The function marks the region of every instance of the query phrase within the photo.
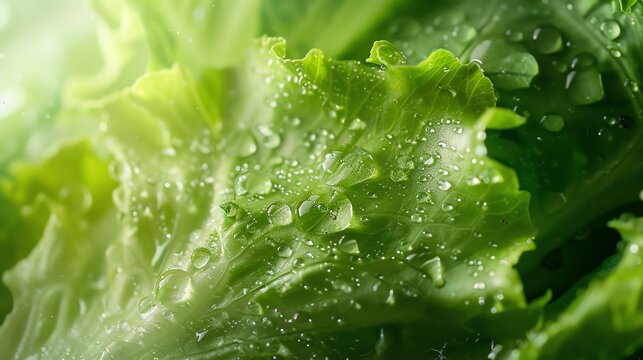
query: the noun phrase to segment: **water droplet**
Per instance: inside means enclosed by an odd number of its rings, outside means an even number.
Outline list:
[[[148,318],[156,309],[158,305],[155,299],[151,296],[147,296],[142,298],[139,302],[138,307],[140,313],[142,318]]]
[[[289,206],[284,203],[280,202],[274,202],[268,207],[267,212],[267,216],[268,220],[272,225],[281,226],[290,224],[292,221],[292,212]]]
[[[305,195],[297,207],[297,214],[299,218],[299,225],[306,231],[321,234],[333,233],[341,231],[347,228],[350,224],[353,211],[351,202],[342,192],[327,188],[318,188]]]
[[[324,181],[329,185],[337,185],[347,187],[363,182],[375,176],[377,172],[375,162],[373,158],[369,152],[359,147],[354,147],[345,151],[333,151],[326,154],[323,160],[322,167],[324,171],[323,176]]]
[[[420,163],[421,164],[427,166],[433,165],[435,163],[435,159],[431,154],[427,153],[423,153],[419,155],[418,159]]]
[[[621,34],[621,30],[620,26],[618,22],[613,20],[608,20],[604,22],[600,25],[601,34],[602,33],[607,39],[612,40],[614,40],[618,38]]]
[[[348,129],[354,131],[364,130],[366,127],[366,122],[358,118],[355,118],[349,125]]]
[[[630,88],[632,92],[639,92],[639,87],[638,83],[634,80],[628,78],[628,79],[625,80],[623,85],[626,87]]]
[[[631,244],[629,247],[629,249],[630,253],[634,254],[638,253],[639,249],[639,246],[636,244]]]
[[[387,298],[385,301],[386,304],[391,305],[395,305],[396,301],[395,295],[393,290],[390,290],[388,294]]]
[[[131,167],[127,163],[120,161],[112,161],[109,165],[108,169],[111,177],[115,180],[122,181],[127,178],[131,176]]]
[[[249,132],[245,131],[237,136],[233,136],[227,137],[223,145],[226,153],[232,156],[248,157],[256,152],[257,146],[254,139]]]
[[[444,272],[443,266],[440,257],[434,257],[421,265],[421,269],[428,274],[431,279],[436,287],[441,287],[445,285]]]
[[[412,214],[410,218],[412,222],[419,223],[420,223],[424,220],[423,219],[422,215],[418,214]]]
[[[466,181],[467,185],[472,186],[476,186],[481,184],[481,180],[477,176],[473,176],[473,177],[467,179]]]
[[[440,180],[439,179],[438,184],[439,189],[446,191],[452,187],[452,184],[448,181],[444,180]]]
[[[590,68],[595,65],[596,61],[593,55],[592,55],[588,53],[580,53],[572,60],[571,64],[571,68],[577,70],[585,69]]]
[[[406,170],[414,169],[414,163],[412,159],[409,155],[402,154],[398,154],[395,159],[397,166],[402,169],[408,169]]]
[[[390,177],[392,181],[396,182],[400,182],[408,180],[408,176],[407,172],[402,169],[398,168],[395,169],[390,172]]]
[[[205,248],[201,247],[194,250],[191,257],[192,262],[192,266],[197,269],[200,269],[207,265],[210,260],[211,256],[211,254],[209,250]]]
[[[544,25],[537,28],[533,31],[532,36],[536,50],[544,54],[551,54],[556,52],[562,49],[562,37],[559,31],[554,26],[550,25]]]
[[[224,211],[227,217],[235,217],[240,209],[238,205],[232,201],[228,201],[221,204],[220,206]]]
[[[291,257],[293,253],[293,249],[286,245],[282,245],[284,246],[279,246],[277,250],[277,254],[278,256],[283,258],[287,258]]]
[[[271,128],[266,125],[259,125],[258,130],[260,135],[260,139],[263,145],[267,148],[271,149],[275,148],[280,145],[281,141],[280,135],[274,132]]]
[[[512,42],[518,42],[522,41],[524,37],[523,33],[519,31],[516,31],[509,29],[505,32],[505,36],[506,35],[508,40]]]
[[[476,29],[466,24],[461,24],[454,29],[451,35],[456,41],[464,44],[468,43],[476,37],[477,33]]]
[[[540,125],[545,129],[551,132],[557,132],[563,129],[565,124],[564,118],[562,116],[555,114],[549,114],[542,117],[540,121]]]
[[[350,239],[346,240],[342,239],[339,244],[338,249],[342,252],[346,254],[352,255],[356,255],[360,253],[359,248],[357,241],[353,239]]]
[[[432,198],[431,199],[431,194],[428,192],[421,191],[423,192],[419,192],[416,196],[417,201],[420,203],[431,202]]]
[[[569,91],[571,99],[575,104],[582,105],[592,104],[601,100],[604,96],[604,90],[601,76],[596,69],[591,68],[589,69],[579,70],[570,72],[566,79],[566,87]]]
[[[451,212],[454,208],[454,206],[450,204],[446,203],[442,203],[441,208],[444,212]]]
[[[262,172],[258,171],[254,171],[249,173],[241,175],[237,180],[235,187],[235,191],[237,195],[252,194],[258,194],[262,195],[266,194],[270,192],[272,188],[272,183],[268,175]]]
[[[472,52],[470,58],[479,60],[482,64],[483,69],[497,87],[504,90],[515,90],[529,87],[533,78],[539,73],[539,68],[538,63],[533,55],[527,52],[519,45],[500,40],[484,40]]]
[[[161,275],[156,287],[156,296],[159,301],[164,304],[173,304],[185,301],[191,296],[192,289],[190,277],[184,270],[177,269],[173,269],[167,271]]]

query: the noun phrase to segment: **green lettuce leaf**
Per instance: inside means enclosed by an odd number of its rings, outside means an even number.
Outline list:
[[[607,359],[622,358],[633,354],[643,343],[643,305],[641,301],[643,293],[643,273],[641,249],[643,245],[643,218],[636,218],[631,215],[624,215],[620,219],[612,221],[608,224],[622,235],[623,241],[618,259],[609,261],[618,263],[603,279],[593,283],[577,297],[557,319],[538,328],[528,334],[526,342],[518,349],[503,352],[506,359],[576,358]]]
[[[569,275],[569,267],[545,268],[541,264],[562,251],[561,247],[577,238],[590,238],[602,247],[605,239],[587,232],[595,221],[604,224],[602,217],[610,212],[637,201],[643,175],[643,162],[639,159],[643,149],[643,93],[639,90],[643,77],[643,31],[643,14],[635,11],[628,14],[614,12],[608,1],[552,1],[541,3],[519,0],[481,2],[462,0],[457,2],[437,1],[428,5],[418,4],[397,17],[388,30],[377,30],[373,37],[389,39],[412,64],[437,48],[446,48],[466,61],[476,61],[493,82],[500,106],[512,109],[526,118],[526,125],[508,132],[490,134],[487,140],[490,156],[516,169],[523,189],[532,193],[531,214],[538,231],[536,251],[526,254],[519,264],[530,297],[538,296],[551,287],[558,295],[578,278]],[[573,265],[578,273],[590,271],[606,257],[603,253],[587,246],[565,251],[565,262]]]
[[[21,325],[10,332],[0,353],[4,357],[21,344],[19,328],[28,327],[35,339],[41,336],[41,327],[45,327],[38,318],[44,309],[36,304],[39,300],[31,298],[34,290],[60,295],[58,285],[45,286],[39,282],[49,276],[52,282],[64,282],[66,278],[58,265],[49,264],[52,247],[61,253],[51,258],[52,263],[57,257],[62,263],[70,253],[67,248],[71,244],[63,242],[59,243],[47,235],[53,225],[66,227],[65,231],[82,229],[111,207],[111,192],[115,185],[108,175],[106,161],[95,154],[95,150],[87,141],[65,145],[50,157],[38,162],[17,162],[12,165],[10,178],[0,182],[0,208],[3,214],[0,230],[0,246],[3,251],[0,261],[0,270],[4,274],[2,287],[0,287],[0,317],[4,319],[13,301],[15,305],[7,322]],[[78,300],[69,288],[65,296],[76,305]],[[17,262],[28,255],[36,266]],[[27,322],[24,317],[31,314],[35,317]],[[57,299],[53,299],[47,305],[55,306]],[[18,263],[11,272],[4,272]],[[65,286],[73,289],[73,283]],[[25,294],[22,288],[29,289]],[[86,258],[82,261],[93,261]]]
[[[359,44],[370,45],[370,43],[363,43],[363,38],[382,25],[401,8],[406,6],[409,0],[374,0],[366,2],[358,0],[333,1],[263,0],[261,6],[261,33],[286,38],[289,43],[289,50],[293,56],[303,56],[312,47],[319,48],[329,55],[335,57],[355,52],[356,47],[360,51],[367,51],[368,47],[364,48]]]
[[[150,65],[151,69],[167,68],[176,63],[180,63],[197,72],[208,67],[224,67],[238,64],[250,48],[252,40],[258,32],[259,20],[259,0],[252,0],[239,2],[203,0],[176,1],[127,0],[139,15],[145,29],[148,50],[151,54]]]
[[[213,70],[198,76],[179,67],[145,75],[131,88],[107,100],[95,111],[103,120],[104,141],[114,158],[110,174],[121,183],[112,196],[117,210],[103,209],[97,216],[74,219],[84,226],[72,226],[57,216],[49,217],[42,239],[33,252],[5,277],[18,301],[28,305],[14,310],[0,329],[0,348],[4,357],[181,357],[186,358],[339,355],[385,356],[394,352],[426,356],[439,351],[477,357],[488,352],[488,341],[514,339],[537,322],[541,304],[527,305],[514,265],[525,250],[532,248],[533,229],[528,216],[529,195],[519,190],[515,172],[487,157],[484,141],[487,128],[507,129],[525,122],[511,111],[497,108],[491,83],[474,64],[462,65],[447,51],[437,51],[418,65],[381,67],[329,59],[320,50],[312,50],[301,60],[287,60],[284,40],[265,38],[249,64],[257,71]],[[36,316],[54,309],[62,314],[51,319]],[[50,276],[66,278],[47,283]]]
[[[101,56],[101,67],[93,73],[73,76],[68,79],[62,92],[67,105],[81,105],[88,101],[95,100],[121,90],[125,87],[132,85],[134,81],[146,71],[148,64],[148,52],[144,29],[139,14],[132,10],[126,0],[92,0],[91,5],[96,14],[96,19],[95,23],[97,40]]]
[[[629,13],[639,0],[615,0],[614,2],[615,6],[618,6],[621,11],[625,13]]]

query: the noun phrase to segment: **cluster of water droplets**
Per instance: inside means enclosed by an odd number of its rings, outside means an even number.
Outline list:
[[[632,20],[613,12],[610,4],[578,1],[568,3],[560,15],[568,17],[570,22],[577,21],[586,23],[596,35],[596,45],[604,46],[605,52],[589,53],[578,48],[588,48],[587,44],[576,45],[590,40],[571,38],[548,18],[553,15],[551,6],[510,8],[501,3],[495,11],[500,13],[507,12],[504,16],[491,16],[482,9],[472,9],[456,16],[433,17],[424,20],[406,19],[393,25],[390,31],[395,43],[409,59],[409,62],[418,62],[427,57],[431,51],[441,47],[458,54],[464,53],[465,57],[480,64],[485,73],[492,79],[496,88],[508,91],[540,86],[531,81],[539,74],[553,70],[560,73],[561,79],[550,79],[547,83],[555,82],[569,102],[577,106],[585,106],[600,103],[606,96],[606,82],[615,81],[606,77],[618,76],[623,88],[632,93],[639,93],[639,84],[628,74],[613,74],[614,70],[621,67],[617,63],[628,50],[627,29],[636,25],[629,24]],[[562,111],[539,113],[528,107],[525,112],[534,112],[532,121],[539,123],[546,132],[555,133],[565,130],[568,114]],[[475,34],[477,30],[485,25],[483,13],[489,15],[492,22],[509,22],[508,18],[513,18],[516,24],[505,29],[504,38],[497,35],[475,44],[475,36],[454,36],[460,34]],[[619,125],[616,121],[622,114],[607,114],[608,125]],[[599,136],[607,132],[601,127],[595,131]],[[516,110],[523,111],[521,104],[517,101]],[[542,18],[541,23],[534,23],[533,18]],[[417,54],[417,49],[422,49],[427,53]],[[530,19],[520,24],[520,18]],[[469,46],[471,53],[464,51]]]

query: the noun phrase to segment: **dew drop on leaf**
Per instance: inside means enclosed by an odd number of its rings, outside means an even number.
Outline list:
[[[553,132],[557,132],[563,129],[565,124],[564,118],[562,116],[555,114],[549,114],[542,117],[540,121],[540,125],[546,130]]]
[[[544,25],[535,29],[532,34],[532,38],[534,43],[534,46],[538,52],[545,54],[552,54],[562,49],[562,37],[558,29],[551,25]]]
[[[342,252],[346,254],[352,255],[356,255],[360,253],[359,248],[357,241],[354,239],[350,239],[346,240],[342,239],[339,244],[338,249]]]
[[[398,168],[391,170],[390,176],[391,180],[395,182],[399,182],[406,181],[408,178],[408,174],[402,169]]]
[[[593,55],[592,55],[588,53],[581,53],[574,57],[574,58],[571,63],[571,68],[577,70],[590,68],[595,65],[596,61],[596,60]]]
[[[602,100],[605,94],[601,74],[594,68],[587,69],[570,72],[567,76],[565,85],[569,92],[569,96],[574,103],[580,105],[585,105],[594,103]]]
[[[346,229],[350,224],[353,210],[351,201],[342,193],[336,190],[325,188],[317,188],[304,196],[297,206],[297,212],[300,226],[306,231],[313,233],[322,234],[335,233]]]
[[[621,33],[621,29],[619,23],[613,20],[608,20],[604,22],[600,25],[601,34],[602,33],[607,39],[611,40],[615,40],[619,37]]]
[[[146,318],[150,316],[154,311],[157,307],[157,303],[155,299],[151,296],[147,296],[142,298],[139,302],[138,307],[141,317]]]
[[[509,41],[514,42],[519,42],[523,40],[524,36],[522,32],[509,29],[504,33]]]
[[[225,212],[226,216],[231,217],[235,217],[237,214],[239,210],[239,206],[235,203],[231,201],[227,201],[220,205],[221,209]]]
[[[437,287],[441,287],[445,285],[444,273],[444,269],[440,257],[435,257],[429,260],[428,260],[421,265],[421,269],[430,277],[433,282]]]
[[[267,212],[267,216],[268,220],[272,225],[281,226],[290,224],[292,221],[292,212],[289,206],[284,203],[278,201],[273,203],[268,207]]]
[[[272,149],[278,147],[281,143],[281,139],[280,135],[276,133],[269,127],[265,125],[259,125],[258,128],[261,143],[267,148]]]
[[[160,303],[167,304],[173,304],[186,301],[191,295],[192,289],[190,276],[183,270],[177,269],[173,269],[167,271],[161,275],[156,287],[156,296]]]
[[[288,258],[292,256],[293,252],[292,248],[286,245],[281,245],[283,246],[278,247],[277,251],[277,255],[282,258]]]
[[[427,153],[424,153],[419,155],[418,159],[421,164],[427,166],[433,165],[435,163],[435,159],[431,154]]]
[[[357,131],[364,130],[366,127],[366,122],[365,122],[359,118],[355,118],[349,125],[348,129],[353,131]]]
[[[347,187],[366,181],[376,175],[376,168],[374,159],[368,151],[358,147],[354,147],[343,151],[332,151],[326,154],[323,159],[322,166],[323,173],[322,177],[326,184],[331,185],[337,185]]]
[[[245,131],[237,136],[227,138],[230,139],[224,145],[227,153],[233,156],[247,157],[255,153],[257,149],[257,145],[254,139],[250,133]]]
[[[197,269],[200,269],[207,265],[210,260],[211,256],[211,254],[209,250],[205,248],[201,247],[196,249],[192,252],[191,260],[192,262],[192,266]]]
[[[497,87],[504,90],[515,90],[529,87],[533,78],[539,73],[539,68],[538,63],[533,55],[525,51],[520,45],[501,40],[484,40],[474,48],[470,57],[471,59],[480,61],[485,72]]]
[[[420,203],[430,202],[431,200],[431,195],[430,193],[425,191],[420,191],[416,196],[416,200]]]
[[[462,24],[455,27],[451,34],[456,41],[461,43],[466,44],[473,40],[477,34],[477,32],[475,28],[466,24]]]
[[[445,212],[451,212],[454,208],[454,206],[450,204],[446,203],[444,203],[441,205],[441,209]]]
[[[410,218],[412,222],[419,223],[420,223],[424,220],[423,219],[422,215],[418,214],[412,214]]]
[[[444,191],[449,190],[452,186],[452,184],[448,181],[444,180],[439,180],[438,183],[439,190],[440,189]]]
[[[387,298],[385,301],[386,304],[391,305],[395,305],[396,301],[396,299],[395,294],[393,290],[390,290],[388,294]]]
[[[403,154],[401,154],[396,156],[396,163],[399,168],[409,170],[414,169],[414,163],[411,157],[407,155]]]

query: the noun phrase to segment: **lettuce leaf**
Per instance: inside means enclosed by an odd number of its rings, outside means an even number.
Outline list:
[[[110,167],[120,185],[113,195],[119,214],[107,210],[74,233],[56,216],[50,217],[38,247],[5,277],[20,304],[35,300],[11,313],[0,330],[5,356],[81,356],[116,358],[123,356],[164,356],[199,357],[340,354],[351,350],[378,355],[397,348],[418,351],[405,334],[421,325],[430,342],[422,351],[467,341],[480,330],[466,330],[478,322],[509,323],[526,329],[534,325],[538,315],[528,308],[513,265],[523,251],[532,248],[527,193],[519,191],[514,172],[485,156],[485,128],[511,128],[525,121],[508,110],[494,108],[495,99],[491,85],[475,64],[463,65],[446,51],[437,51],[419,65],[380,67],[329,59],[317,49],[299,61],[286,59],[284,40],[265,38],[250,63],[257,71],[214,70],[196,79],[179,67],[145,75],[133,88],[111,98],[96,110],[104,119],[105,140],[117,160]],[[36,296],[34,282],[47,280],[47,275],[72,277],[43,288],[48,296]],[[515,335],[490,325],[477,336],[511,338]],[[48,320],[36,316],[53,308],[65,309],[64,315]],[[502,316],[512,313],[525,315],[511,319]]]
[[[529,359],[563,357],[575,357],[599,359],[609,359],[620,358],[631,355],[643,344],[643,325],[641,296],[643,295],[643,280],[640,249],[643,245],[643,218],[635,218],[630,213],[608,223],[611,227],[619,231],[623,238],[617,266],[602,281],[595,281],[577,297],[557,319],[529,333],[526,342],[519,348],[507,353],[509,359]],[[581,343],[577,339],[585,339]]]
[[[529,3],[519,0],[480,2],[463,0],[455,3],[438,1],[429,6],[418,4],[397,17],[387,30],[377,30],[373,36],[388,39],[397,46],[410,62],[416,61],[437,48],[446,48],[466,61],[476,61],[493,82],[500,106],[512,109],[526,118],[526,125],[509,132],[491,133],[487,140],[490,156],[507,164],[517,171],[523,189],[532,193],[531,212],[538,234],[536,251],[526,254],[519,264],[530,297],[538,296],[551,287],[559,294],[576,280],[568,275],[571,268],[546,269],[541,264],[551,254],[560,253],[561,247],[587,231],[596,222],[604,223],[602,216],[637,201],[643,176],[643,163],[639,160],[643,149],[642,135],[643,99],[640,84],[643,80],[642,13],[634,11],[627,14],[614,12],[608,1],[552,1],[545,3]],[[576,249],[564,252],[580,273],[589,271],[605,258],[600,252]],[[594,241],[604,243],[600,235]]]
[[[91,0],[97,18],[66,0],[36,17],[30,9],[38,4],[0,3],[0,34],[4,79],[0,86],[0,261],[0,322],[0,358],[339,358],[449,358],[464,359],[609,358],[641,355],[639,257],[641,216],[643,98],[638,85],[643,81],[642,13],[638,1],[583,0],[532,2],[521,0],[411,2],[406,0],[340,1],[253,0],[244,2],[208,1]],[[609,223],[624,237],[605,227],[605,220],[627,211],[635,213]],[[35,41],[53,26],[60,28],[48,42]]]

